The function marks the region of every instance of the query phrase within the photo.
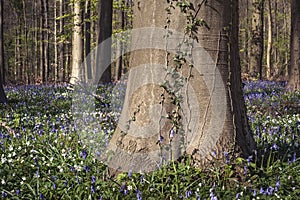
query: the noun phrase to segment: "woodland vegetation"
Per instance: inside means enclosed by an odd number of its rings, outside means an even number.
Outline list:
[[[210,199],[296,199],[300,197],[300,150],[300,1],[294,0],[167,0],[163,1],[133,0],[0,0],[0,199]],[[136,129],[153,124],[158,124],[156,128]],[[204,55],[197,52],[200,47],[205,51]],[[160,65],[165,66],[164,71],[157,70]],[[189,131],[196,134],[190,140]],[[144,44],[153,47],[145,49]],[[180,40],[175,40],[179,32]],[[212,64],[206,67],[211,59]]]

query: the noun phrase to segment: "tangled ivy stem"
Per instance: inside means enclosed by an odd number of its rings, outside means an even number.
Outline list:
[[[165,29],[167,30],[167,34],[164,36],[166,41],[165,53],[165,64],[167,73],[166,73],[164,78],[165,82],[161,85],[164,89],[161,95],[162,99],[161,102],[162,106],[161,113],[161,117],[159,121],[159,127],[161,127],[163,108],[166,92],[170,97],[171,102],[175,107],[172,113],[168,113],[168,118],[171,122],[172,125],[169,136],[169,144],[172,148],[172,140],[174,134],[183,134],[183,129],[181,122],[184,116],[181,116],[182,110],[181,106],[182,100],[182,96],[176,96],[176,92],[177,92],[185,86],[184,94],[186,98],[186,103],[188,107],[186,130],[188,131],[189,125],[191,121],[191,112],[188,95],[188,91],[189,81],[192,76],[192,70],[194,66],[194,62],[192,56],[193,44],[194,40],[198,42],[197,34],[199,26],[203,26],[209,28],[203,19],[198,19],[197,17],[203,4],[207,2],[207,0],[203,0],[198,6],[197,11],[194,6],[190,1],[182,0],[167,0],[168,6],[166,9],[167,15]],[[170,60],[170,54],[168,50],[168,39],[172,33],[170,27],[172,22],[171,18],[172,12],[177,9],[180,9],[180,12],[185,16],[186,24],[184,28],[184,36],[181,42],[177,44],[177,54],[173,56],[174,66],[169,70]],[[178,74],[184,65],[188,65],[189,69],[187,77],[183,77],[183,75],[178,78]],[[167,78],[170,75],[174,80],[174,86],[176,86],[176,91],[172,90]],[[188,139],[181,137],[182,147],[184,149],[186,149],[185,141]],[[182,50],[182,46],[186,47],[188,49]],[[160,130],[160,140],[162,136],[161,129]]]

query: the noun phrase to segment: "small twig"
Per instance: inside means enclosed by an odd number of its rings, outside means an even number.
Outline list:
[[[8,132],[14,136],[15,136],[15,133],[13,129],[6,125],[6,122],[1,122],[0,125],[1,126],[5,128],[5,130],[6,128]]]
[[[102,104],[106,104],[104,103],[104,99],[103,97],[91,92],[87,90],[79,84],[75,86],[79,86],[82,90],[83,88],[83,92],[88,95],[92,96],[98,101]],[[74,86],[76,85],[71,84],[72,87],[67,87],[68,90],[74,91]]]

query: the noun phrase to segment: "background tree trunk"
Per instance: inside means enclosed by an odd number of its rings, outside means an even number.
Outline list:
[[[268,36],[267,51],[266,56],[267,66],[266,73],[267,79],[269,79],[270,80],[273,74],[272,58],[272,54],[273,38],[273,24],[272,9],[272,5],[271,0],[268,0]]]
[[[249,65],[250,70],[249,72],[251,77],[256,78],[260,78],[261,80],[262,74],[262,65],[264,46],[263,30],[264,8],[264,0],[253,0],[252,3],[252,8],[251,29],[251,41]]]
[[[91,14],[91,2],[90,0],[86,0],[85,5],[85,16],[84,31],[85,39],[85,58],[87,58],[90,53],[91,49],[91,18],[90,20]],[[85,77],[89,80],[92,79],[92,69],[91,64],[92,64],[90,59],[87,59],[85,62],[86,73],[87,77]]]
[[[4,56],[5,56],[4,53],[4,32],[3,28],[4,30],[3,21],[3,0],[0,0],[0,75],[1,73],[0,79],[4,85],[5,81],[5,67],[4,63],[5,65]]]
[[[98,76],[102,75],[99,81],[103,83],[107,83],[111,82],[111,65],[107,66],[106,65],[107,61],[108,62],[110,63],[111,57],[111,50],[112,22],[112,11],[113,1],[111,0],[99,0],[98,5],[98,31],[97,29],[98,36],[97,43],[98,45],[102,43],[107,39],[110,38],[106,44],[107,45],[102,45],[97,49],[96,66],[96,75]]]
[[[124,50],[123,38],[117,38],[116,52],[116,56],[117,60],[116,61],[115,80],[116,81],[120,80],[122,74],[124,62],[123,61],[123,48]],[[119,0],[119,2],[118,3],[120,8],[117,10],[116,17],[118,21],[119,26],[116,28],[122,31],[125,30],[125,14],[124,10],[125,2],[124,0]]]
[[[71,84],[75,84],[76,82],[81,80],[80,74],[82,69],[81,68],[83,51],[82,32],[81,4],[81,0],[76,0],[74,3],[74,26],[73,30],[72,47],[72,66],[70,82]]]
[[[4,75],[4,46],[3,25],[3,0],[0,0],[0,103],[5,103],[7,101],[6,98],[3,87],[4,78],[3,73]]]
[[[300,1],[296,0],[292,0],[291,3],[291,54],[291,62],[289,70],[289,75],[288,88],[295,90],[300,89]]]

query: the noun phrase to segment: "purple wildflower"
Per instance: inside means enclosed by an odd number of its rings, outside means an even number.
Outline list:
[[[169,137],[172,139],[174,137],[174,133],[175,133],[174,129],[171,129]]]
[[[80,157],[83,157],[81,158],[86,159],[87,155],[87,153],[84,149],[81,153],[80,151]]]
[[[265,192],[263,188],[261,186],[260,190],[260,194],[264,194],[264,192]]]
[[[189,198],[192,194],[192,191],[188,190],[185,192],[185,198]]]
[[[136,193],[137,200],[142,200],[142,192],[139,190],[137,190],[137,195]]]
[[[96,178],[97,177],[93,176],[91,178],[92,181],[90,182],[95,183],[96,182]]]
[[[94,193],[95,193],[95,189],[94,185],[91,185],[91,192]]]

